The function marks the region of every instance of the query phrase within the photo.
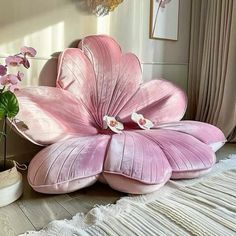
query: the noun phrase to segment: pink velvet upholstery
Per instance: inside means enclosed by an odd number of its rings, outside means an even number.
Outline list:
[[[39,145],[49,145],[36,155],[31,162],[29,167],[28,178],[30,185],[37,191],[45,193],[62,193],[74,191],[92,184],[100,178],[116,190],[138,194],[151,192],[163,186],[169,179],[190,178],[197,177],[210,171],[215,162],[215,156],[214,152],[224,144],[225,138],[222,132],[217,128],[211,125],[194,121],[181,121],[186,109],[187,100],[184,92],[170,82],[163,80],[154,80],[141,85],[141,70],[138,58],[132,54],[122,54],[119,46],[114,40],[107,36],[90,36],[82,39],[78,49],[67,49],[60,55],[58,66],[57,88],[47,87],[38,87],[21,89],[17,94],[20,105],[20,112],[16,118],[25,123],[19,122],[14,125],[20,134]],[[105,129],[104,122],[104,116],[114,117],[124,125],[124,130],[118,134],[113,133],[110,129]],[[131,119],[131,115],[134,111],[151,120],[154,126],[149,130],[143,130]]]

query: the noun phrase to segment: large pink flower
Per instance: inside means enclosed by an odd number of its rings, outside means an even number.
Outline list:
[[[73,191],[92,184],[98,179],[109,184],[112,188],[129,193],[145,193],[153,191],[165,184],[169,179],[190,178],[196,177],[209,171],[215,162],[215,151],[225,143],[225,137],[219,129],[211,125],[193,121],[181,121],[186,109],[186,97],[183,91],[168,81],[156,79],[142,85],[141,78],[141,70],[138,58],[132,54],[122,54],[119,46],[114,40],[107,36],[90,36],[83,39],[79,45],[79,49],[67,49],[60,55],[58,69],[57,88],[49,87],[38,87],[22,89],[17,93],[20,105],[20,112],[17,117],[18,120],[23,121],[25,125],[21,126],[22,122],[17,122],[15,126],[21,134],[36,144],[43,145],[51,144],[34,157],[29,167],[28,180],[32,187],[37,191],[47,193],[61,193]],[[119,129],[119,134],[114,133],[115,128]]]

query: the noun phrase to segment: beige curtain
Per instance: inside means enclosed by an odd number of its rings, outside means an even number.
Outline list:
[[[236,141],[236,54],[236,0],[192,0],[191,34],[190,45],[189,73],[188,86],[188,94],[189,102],[187,114],[188,118],[206,122],[213,124],[219,127],[231,141]]]

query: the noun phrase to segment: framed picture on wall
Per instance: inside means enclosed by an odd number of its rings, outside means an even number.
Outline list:
[[[176,40],[178,40],[178,29],[179,7],[179,0],[151,0],[150,9],[150,38],[155,39]]]

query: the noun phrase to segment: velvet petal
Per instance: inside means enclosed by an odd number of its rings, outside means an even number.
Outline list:
[[[126,131],[121,134],[117,134],[113,135],[108,149],[106,158],[104,166],[104,172],[110,174],[123,176],[129,179],[137,180],[137,181],[148,184],[161,184],[166,182],[169,178],[171,173],[171,169],[169,164],[165,156],[165,154],[155,142],[143,136],[138,133]],[[109,184],[109,177],[107,180]],[[119,185],[119,182],[116,184]]]
[[[70,92],[83,102],[87,109],[92,115],[94,112],[96,104],[96,92],[94,87],[96,83],[94,71],[92,65],[88,59],[80,49],[70,48],[61,53],[60,55],[58,63],[57,87],[61,88]]]
[[[62,142],[58,142],[45,148],[34,157],[29,166],[28,175],[28,179],[30,184],[36,191],[50,193],[62,193],[74,191],[91,184],[95,182],[102,171],[105,153],[108,142],[110,138],[109,136],[101,135],[94,135],[96,136],[84,137],[79,137],[68,139]]]
[[[225,142],[226,142],[226,139],[224,135],[220,129],[212,125],[206,123],[195,121],[189,121],[185,120],[185,121],[174,122],[163,124],[157,127],[157,128],[161,129],[178,131],[179,132],[188,134],[198,139],[202,142],[209,145],[209,146],[214,147],[214,144],[220,144],[220,142],[222,147]],[[212,150],[216,151],[215,149]],[[219,145],[218,148],[220,147]]]
[[[90,36],[82,40],[79,46],[84,53],[88,58],[93,66],[96,80],[96,84],[93,84],[94,88],[90,92],[95,99],[93,103],[96,109],[93,113],[97,115],[97,121],[101,128],[103,124],[102,120],[105,115],[112,116],[116,116],[117,114],[138,89],[141,79],[141,67],[138,58],[132,54],[128,54],[122,55],[119,45],[111,38],[106,36],[95,36],[97,37]]]
[[[157,130],[141,131],[136,131],[141,134],[158,145],[164,153],[172,168],[172,178],[189,178],[196,177],[200,175],[206,171],[211,169],[215,162],[215,155],[209,146],[203,143],[197,139],[187,134],[169,130],[155,129]]]
[[[16,123],[13,124],[19,133],[34,143],[40,145],[46,145],[75,136],[81,136],[98,133],[94,126],[94,122],[85,108],[82,103],[68,92],[57,88],[49,87],[30,87],[19,90],[15,93],[19,101],[20,110],[16,118]]]
[[[118,115],[122,123],[126,123],[126,125],[132,127],[131,114],[133,112],[141,114],[146,118],[150,120],[154,123],[154,126],[157,126],[162,123],[167,122],[178,121],[182,118],[184,114],[186,109],[187,101],[185,93],[179,88],[170,82],[163,80],[153,80],[142,85],[137,93],[130,100],[123,108],[121,112]]]

